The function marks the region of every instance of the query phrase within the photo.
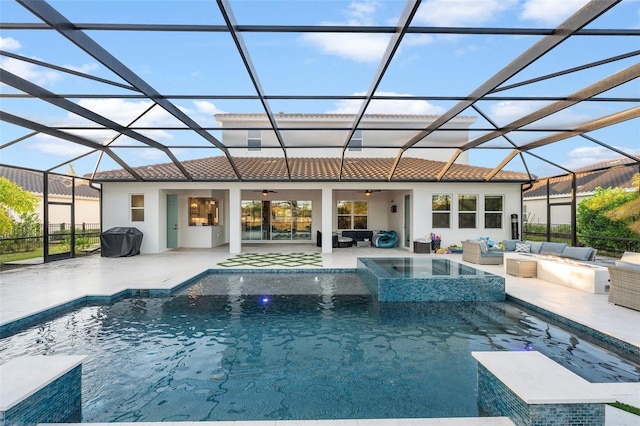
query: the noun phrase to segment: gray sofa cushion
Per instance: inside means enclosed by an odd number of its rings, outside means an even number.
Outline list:
[[[486,253],[482,253],[482,256],[491,257],[502,257],[504,252],[500,250],[488,250],[488,252]]]
[[[503,242],[505,247],[504,250],[507,251],[515,251],[516,247],[516,244],[520,242],[520,240],[512,239],[508,239],[510,240],[504,240]]]
[[[636,271],[640,271],[640,264],[631,263],[620,260],[617,260],[615,263],[616,266],[622,268],[630,269]]]
[[[562,252],[561,256],[572,259],[585,261],[589,260],[589,259],[593,252],[593,248],[589,247],[578,247],[566,246]]]
[[[563,251],[567,246],[567,244],[565,243],[547,242],[543,242],[540,251],[541,254],[546,254],[561,255]]]
[[[543,243],[542,242],[530,241],[529,240],[525,241],[530,247],[530,252],[533,253],[537,254],[539,253]]]
[[[640,265],[640,253],[632,252],[624,252],[620,260],[626,262],[635,264]]]

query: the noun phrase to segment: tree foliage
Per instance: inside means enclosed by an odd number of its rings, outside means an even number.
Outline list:
[[[632,214],[624,213],[629,205],[637,202],[639,196],[638,192],[628,192],[621,188],[597,188],[594,195],[580,203],[577,208],[577,222],[580,235],[579,239],[582,244],[602,249],[616,251],[625,251],[628,246],[627,242],[596,238],[592,238],[588,236],[599,236],[616,238],[639,239],[640,233],[634,232],[634,222],[638,220],[638,209]]]
[[[624,221],[632,232],[640,236],[640,173],[633,175],[632,183],[636,189],[636,196],[630,200],[607,212],[606,215],[609,219],[616,221]]]
[[[11,212],[20,215],[25,215],[33,212],[36,210],[38,203],[37,197],[6,178],[0,177],[0,234],[5,235],[12,232],[14,225],[14,220],[12,219]]]

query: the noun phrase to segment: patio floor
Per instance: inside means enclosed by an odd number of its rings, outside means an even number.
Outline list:
[[[119,258],[104,258],[97,254],[45,264],[28,266],[0,273],[0,326],[8,323],[66,303],[88,295],[107,296],[129,289],[170,289],[208,269],[235,269],[224,264],[235,256],[228,253],[228,246],[212,249],[182,249],[161,253]],[[591,294],[533,278],[518,278],[506,274],[506,290],[509,295],[636,346],[640,352],[640,312],[609,304],[606,295]],[[410,257],[447,256],[462,263],[460,254],[440,255],[412,253],[401,249],[382,249],[366,247],[335,248],[332,254],[321,254],[323,268],[356,268],[357,257]],[[243,253],[320,253],[321,249],[311,245],[256,244],[243,246]],[[478,268],[504,276],[502,265],[472,265]],[[618,418],[607,414],[607,425],[619,425],[626,424],[624,417]],[[284,268],[275,264],[260,269]],[[414,418],[412,424],[456,424],[452,423],[416,423]],[[315,264],[306,266],[295,266],[290,269],[309,267],[316,268]],[[247,264],[235,268],[250,268]],[[291,424],[286,422],[276,422],[280,424]],[[391,424],[410,424],[403,422]]]

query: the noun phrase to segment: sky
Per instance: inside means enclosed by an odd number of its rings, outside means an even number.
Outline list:
[[[362,95],[367,92],[387,46],[389,34],[277,33],[242,33],[264,93],[282,95]],[[234,44],[226,33],[132,32],[84,31],[87,35],[162,94],[255,95],[255,91]],[[540,36],[407,34],[379,85],[376,94],[398,96],[466,96],[538,41]],[[413,26],[495,27],[500,28],[553,28],[588,2],[584,0],[425,0],[412,21]],[[240,25],[395,25],[406,4],[402,1],[362,0],[230,1],[235,18]],[[144,23],[224,25],[224,21],[214,1],[79,1],[58,0],[48,2],[70,21],[89,23]],[[3,121],[0,125],[0,163],[32,168],[67,172],[70,157],[77,174],[91,173],[98,162],[101,170],[120,168],[114,161],[90,153],[90,149],[38,133],[12,144],[32,131]],[[52,30],[1,30],[0,46],[3,51],[121,83],[122,79]],[[573,37],[504,84],[511,84],[640,49],[640,36],[583,37]],[[134,93],[126,88],[101,83],[0,55],[1,68],[54,93],[124,95]],[[507,96],[567,96],[639,62],[637,56],[498,93]],[[551,134],[537,129],[576,125],[637,106],[637,103],[602,102],[583,103],[567,108],[512,136],[517,145]],[[620,155],[588,139],[576,137],[531,151],[571,170]],[[214,113],[261,113],[265,111],[257,100],[201,99],[178,99],[171,101],[203,127],[217,127]],[[483,101],[462,114],[477,116],[469,138],[478,137],[493,125],[478,113],[478,109],[500,127],[549,103],[529,101]],[[1,98],[3,111],[51,126],[84,126],[87,120],[40,100]],[[172,147],[172,151],[180,160],[220,154],[205,139],[181,130],[139,130],[142,134]],[[143,99],[108,98],[90,99],[77,97],[70,100],[126,126],[153,104]],[[361,100],[272,100],[268,102],[272,112],[303,113],[355,113],[360,109]],[[640,119],[588,133],[591,138],[632,155],[640,155]],[[366,113],[440,115],[456,104],[452,101],[397,100],[372,102]],[[591,29],[640,29],[640,0],[625,0],[587,27]],[[165,154],[123,136],[113,140],[114,150],[134,166],[170,161]],[[0,0],[0,22],[39,22],[36,17],[15,1]],[[157,105],[134,123],[138,126],[183,126]],[[510,151],[502,149],[477,149],[470,153],[471,164],[492,167]],[[558,174],[564,171],[534,157],[527,157],[526,167],[539,177]],[[609,97],[640,97],[640,81],[636,79],[602,94]],[[65,130],[104,144],[117,136],[109,130]],[[506,169],[522,171],[525,167],[517,157]],[[487,146],[503,149],[510,142],[500,138]],[[2,83],[0,90],[3,94],[19,93],[16,89]],[[219,130],[209,131],[221,140]]]

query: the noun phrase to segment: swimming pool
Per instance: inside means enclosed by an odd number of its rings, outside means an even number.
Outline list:
[[[538,350],[592,382],[638,381],[639,368],[509,303],[377,303],[354,273],[320,274],[305,273],[291,274],[211,274],[170,297],[124,299],[107,306],[87,306],[0,340],[0,362],[25,354],[88,354],[91,358],[83,367],[83,420],[87,422],[133,421],[240,420],[477,416],[476,364],[469,352],[489,350]]]

